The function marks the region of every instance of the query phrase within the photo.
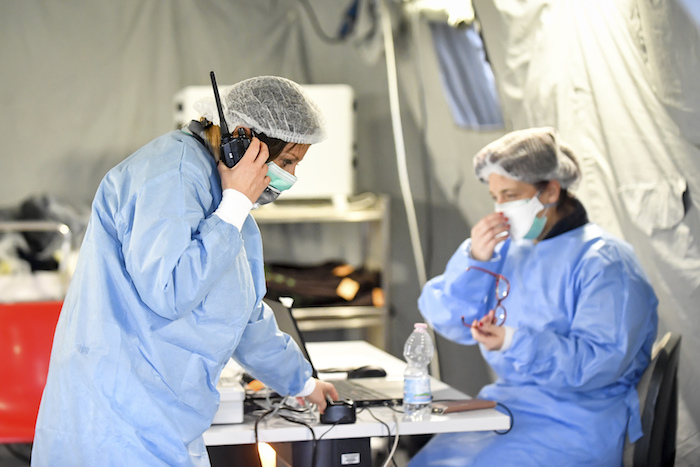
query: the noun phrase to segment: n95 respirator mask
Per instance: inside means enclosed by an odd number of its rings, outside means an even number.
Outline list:
[[[547,220],[547,216],[537,217],[537,214],[544,209],[553,206],[553,204],[543,205],[539,199],[540,192],[538,192],[531,198],[513,201],[505,203],[495,203],[495,211],[503,213],[508,219],[510,226],[509,232],[512,239],[517,241],[522,239],[533,240],[538,238],[543,230]]]

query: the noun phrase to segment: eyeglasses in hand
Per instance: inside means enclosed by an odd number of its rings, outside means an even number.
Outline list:
[[[493,310],[495,310],[495,314],[493,323],[499,326],[503,325],[506,319],[506,309],[502,304],[503,300],[509,295],[510,285],[508,279],[504,276],[480,267],[475,266],[471,266],[466,269],[466,271],[475,270],[490,274],[496,278],[495,284],[496,304]],[[461,318],[463,325],[472,328],[471,324],[466,322],[463,315]]]

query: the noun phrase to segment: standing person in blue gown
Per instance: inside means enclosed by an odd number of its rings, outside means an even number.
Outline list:
[[[636,384],[648,364],[657,329],[657,298],[631,247],[588,220],[584,207],[568,190],[580,179],[580,169],[572,149],[561,142],[553,128],[537,128],[512,132],[482,149],[474,158],[475,175],[487,185],[495,203],[495,212],[484,217],[471,229],[471,236],[455,251],[443,274],[427,282],[418,301],[421,313],[440,335],[457,343],[479,346],[482,354],[497,376],[496,382],[483,388],[477,397],[504,403],[513,413],[513,427],[508,433],[457,433],[436,435],[411,461],[409,466],[621,466],[625,435],[633,442],[642,435]]]
[[[34,466],[208,466],[209,460],[203,438],[218,408],[219,396],[216,386],[222,369],[231,357],[278,393],[304,397],[324,411],[327,397],[338,399],[334,386],[311,378],[311,368],[294,341],[279,331],[271,311],[262,300],[266,293],[261,236],[250,211],[256,205],[267,203],[293,184],[295,168],[311,145],[326,138],[320,111],[298,84],[280,77],[264,76],[241,81],[222,93],[228,128],[242,128],[249,137],[256,133],[241,160],[232,169],[219,162],[220,129],[213,97],[197,104],[203,119],[153,140],[112,169],[102,180],[94,199],[90,221],[56,330],[48,377],[37,421],[32,457]]]

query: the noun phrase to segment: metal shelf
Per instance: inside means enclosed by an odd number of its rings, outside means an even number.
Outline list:
[[[385,195],[366,194],[344,202],[295,200],[286,202],[281,200],[253,211],[253,216],[258,224],[364,223],[361,232],[362,238],[367,237],[363,243],[366,255],[364,261],[366,266],[378,269],[381,275],[381,285],[384,295],[384,306],[324,306],[293,309],[301,331],[311,331],[349,329],[366,329],[367,340],[379,348],[385,348],[389,303],[389,197]]]
[[[371,201],[371,205],[365,204],[356,208],[351,202],[345,207],[340,207],[331,202],[313,201],[278,202],[267,205],[251,212],[258,224],[277,223],[314,223],[337,222],[362,222],[383,221],[386,215],[386,206],[387,200],[383,197],[377,197]]]
[[[292,310],[297,321],[300,331],[307,332],[331,330],[364,329],[366,334],[366,340],[376,345],[386,346],[386,327],[388,312],[387,307],[359,306],[340,306],[336,307],[323,307],[303,308]]]
[[[386,307],[362,306],[320,306],[318,307],[311,307],[294,309],[293,313],[298,320],[318,319],[339,319],[362,316],[373,317],[383,317],[386,312]]]

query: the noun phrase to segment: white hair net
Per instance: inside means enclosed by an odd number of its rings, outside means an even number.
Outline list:
[[[560,142],[556,130],[550,127],[544,127],[514,131],[489,144],[476,154],[473,160],[474,169],[477,176],[482,182],[487,182],[490,175],[495,173],[528,183],[532,184],[543,181],[558,180],[564,190],[571,187],[580,180],[581,174],[579,164],[571,148]]]
[[[302,87],[289,79],[273,76],[262,76],[245,80],[225,88],[219,88],[226,122],[231,132],[238,126],[247,127],[271,137],[292,143],[307,144],[318,143],[326,138],[324,119],[318,107],[308,96]],[[202,116],[216,125],[220,125],[214,95],[194,102],[194,109]]]

